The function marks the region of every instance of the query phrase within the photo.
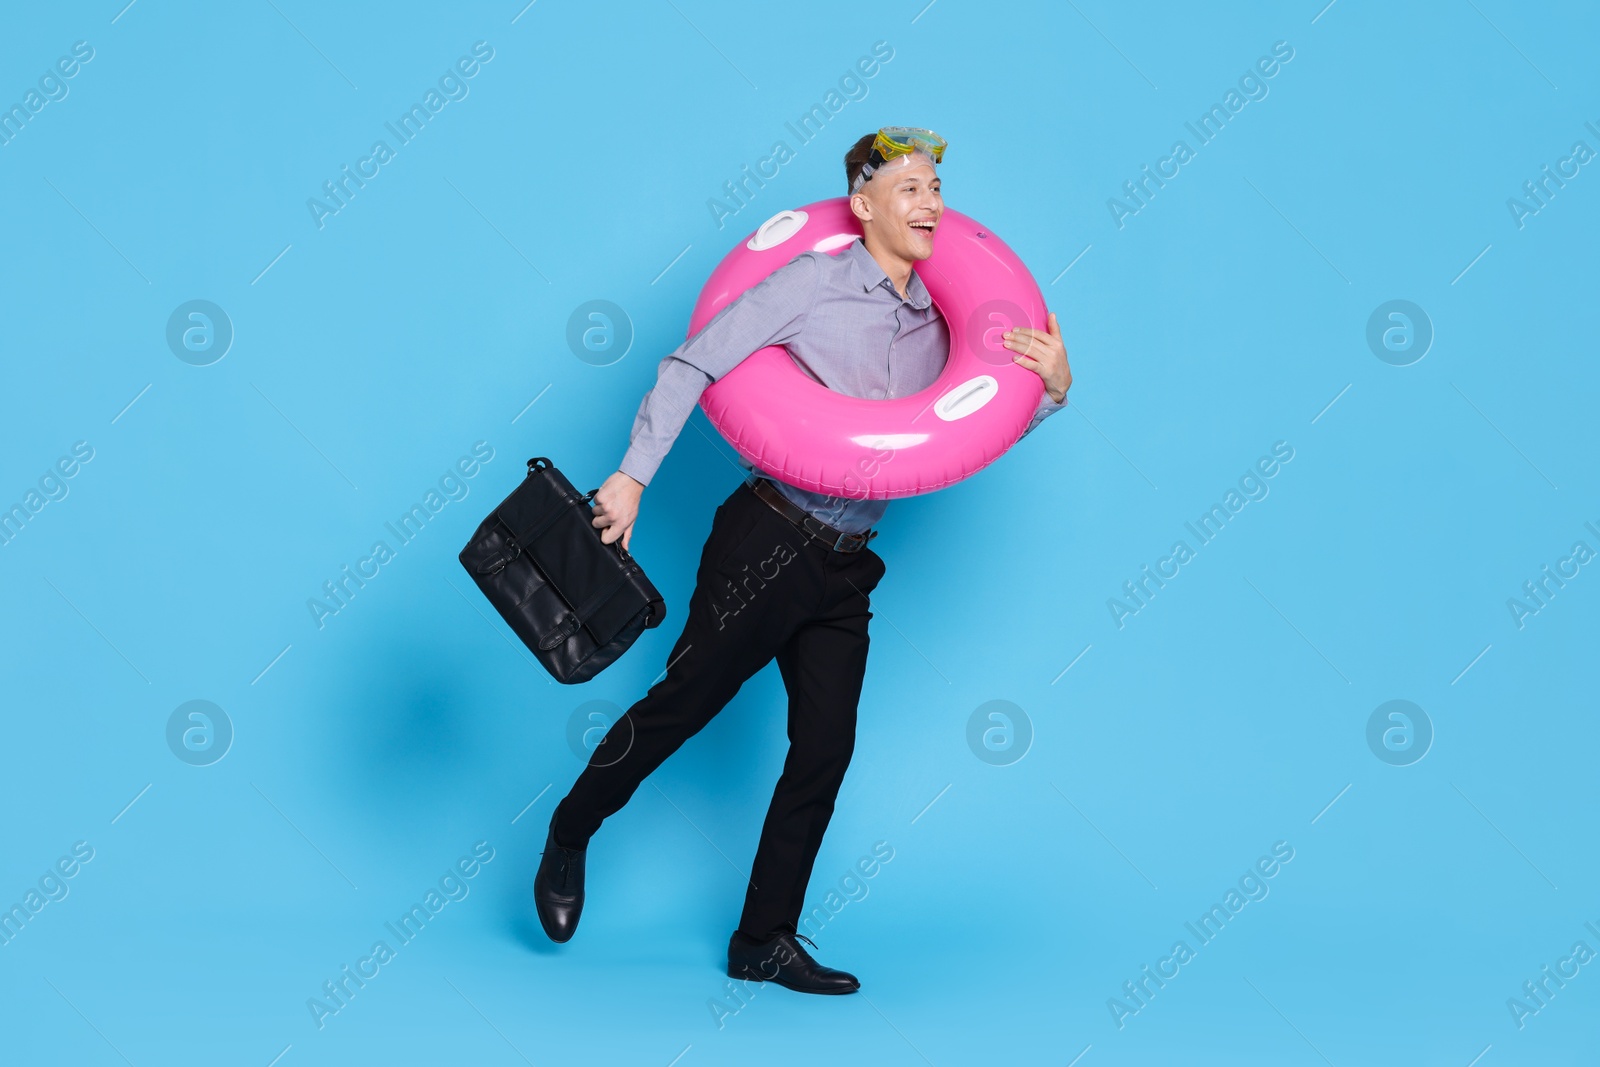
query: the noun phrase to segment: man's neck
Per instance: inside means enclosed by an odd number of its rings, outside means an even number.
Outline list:
[[[884,272],[902,298],[908,298],[908,285],[913,266],[913,261],[903,259],[884,250],[869,238],[863,237],[863,244],[867,251]]]

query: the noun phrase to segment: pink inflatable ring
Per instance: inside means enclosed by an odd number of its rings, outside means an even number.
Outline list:
[[[856,499],[886,499],[935,491],[974,474],[999,457],[1019,439],[1036,411],[1044,386],[1038,374],[1014,362],[1000,335],[1015,325],[1045,329],[1046,310],[1042,294],[1027,268],[1005,243],[968,217],[946,208],[939,223],[933,255],[915,268],[948,327],[952,351],[938,379],[921,393],[889,399],[858,398],[829,390],[800,369],[781,345],[755,352],[703,391],[700,404],[712,423],[748,462],[786,482],[811,491]],[[722,309],[774,271],[808,249],[837,255],[862,233],[843,196],[774,215],[724,258],[706,283],[690,319],[691,337]]]

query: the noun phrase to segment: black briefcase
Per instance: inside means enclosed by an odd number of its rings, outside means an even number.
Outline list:
[[[657,627],[666,616],[665,601],[619,540],[607,545],[592,522],[591,501],[598,489],[582,495],[546,457],[528,460],[528,472],[522,483],[482,522],[458,558],[505,621],[558,682],[575,685],[593,678],[623,654],[645,629]]]

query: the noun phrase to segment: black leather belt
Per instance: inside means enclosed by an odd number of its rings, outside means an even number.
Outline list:
[[[753,483],[752,492],[808,536],[836,552],[853,553],[867,547],[868,542],[877,536],[878,531],[874,530],[853,534],[842,532],[822,522],[799,507],[782,494],[770,480],[758,477]]]

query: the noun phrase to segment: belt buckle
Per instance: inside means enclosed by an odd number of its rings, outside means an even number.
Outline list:
[[[832,531],[831,527],[803,511],[792,517],[772,499],[766,499],[769,494],[785,504],[790,503],[769,479],[758,478],[749,484],[758,496],[763,498],[765,502],[808,537],[835,551],[846,553],[860,551],[876,535],[876,531],[852,534],[840,532],[830,543],[824,534],[812,527],[820,527],[822,531]]]

